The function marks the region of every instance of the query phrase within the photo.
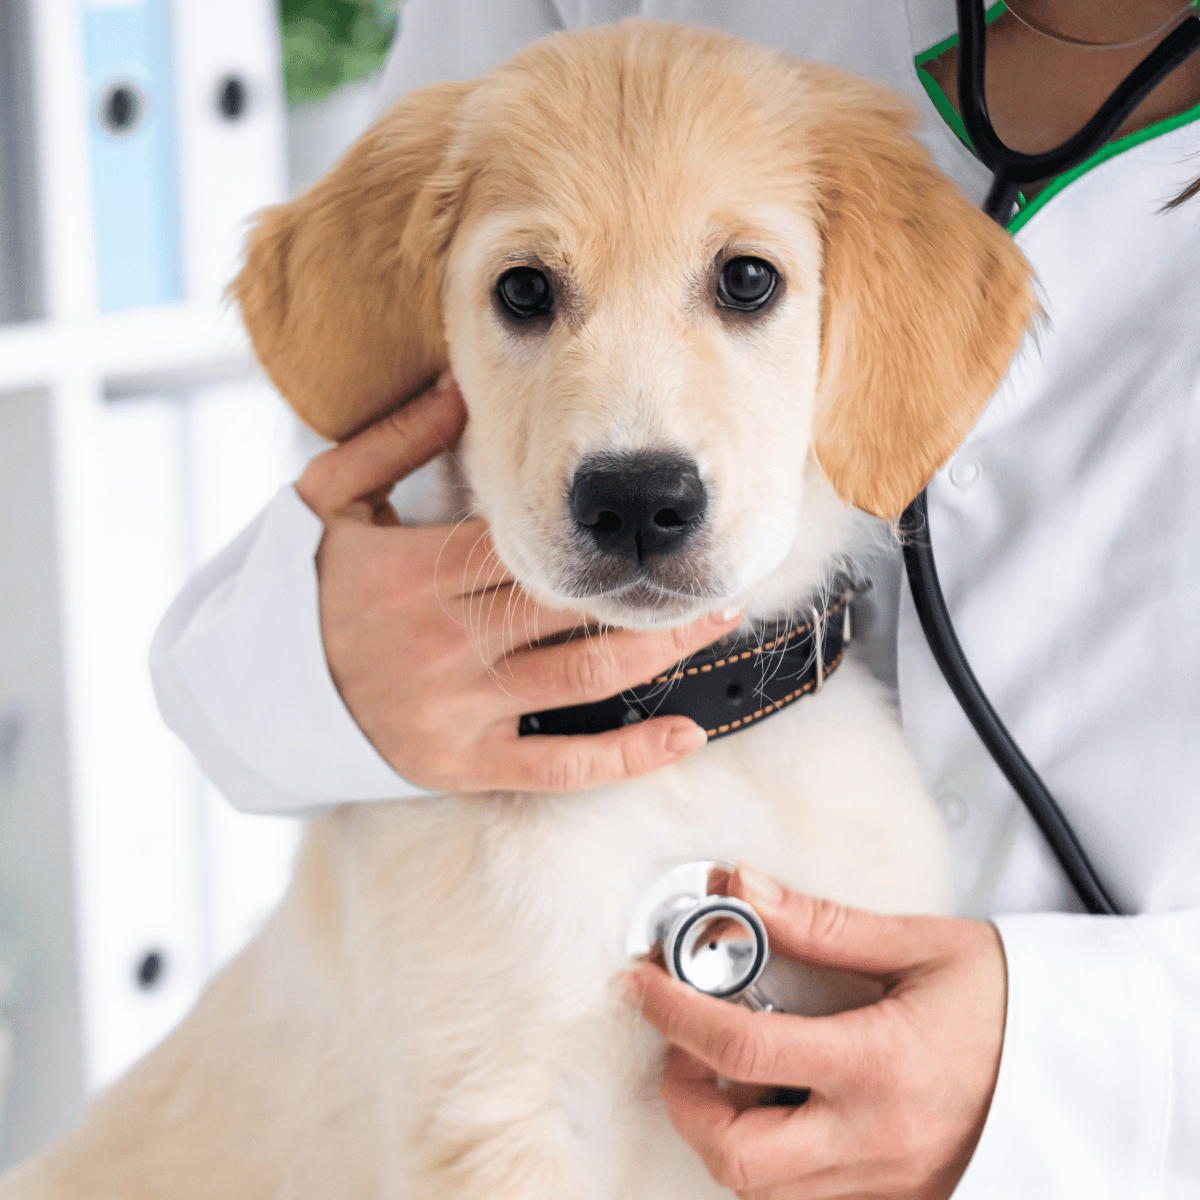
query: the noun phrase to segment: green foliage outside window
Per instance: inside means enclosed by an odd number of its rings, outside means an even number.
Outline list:
[[[320,101],[344,84],[365,78],[382,66],[397,25],[397,15],[401,0],[279,0],[285,89],[289,105],[301,105]]]

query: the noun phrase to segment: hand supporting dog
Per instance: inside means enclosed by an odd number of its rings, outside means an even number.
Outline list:
[[[601,700],[641,681],[720,637],[740,620],[713,615],[682,628],[651,632],[611,631],[572,642],[530,649],[532,643],[583,625],[582,614],[542,607],[516,584],[494,554],[485,524],[475,520],[455,526],[402,527],[386,499],[392,485],[456,442],[467,419],[457,387],[446,372],[435,387],[311,462],[296,485],[301,497],[326,525],[317,558],[322,635],[330,671],[348,710],[383,757],[407,780],[437,790],[529,789],[571,791],[641,775],[685,758],[707,740],[699,726],[684,717],[664,717],[593,737],[517,737],[517,719],[523,711]]]
[[[743,866],[730,879],[729,893],[751,902],[767,925],[773,952],[795,960],[872,976],[887,988],[879,1003],[820,1019],[758,1013],[706,996],[670,978],[661,968],[645,963],[626,977],[626,996],[672,1045],[662,1089],[669,1116],[680,1135],[699,1153],[716,1180],[747,1200],[790,1200],[851,1195],[949,1197],[966,1167],[985,1122],[998,1071],[1006,1011],[1006,971],[1002,946],[994,927],[979,921],[875,914],[784,890]],[[717,1076],[741,1083],[811,1088],[811,1098],[803,1107],[757,1107],[740,1113]]]

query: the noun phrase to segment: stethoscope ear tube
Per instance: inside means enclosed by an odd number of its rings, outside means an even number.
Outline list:
[[[979,685],[956,636],[941,589],[929,536],[926,496],[923,490],[905,511],[901,519],[904,559],[914,603],[928,645],[947,683],[974,729],[1041,831],[1087,910],[1094,915],[1120,915],[1056,801],[1016,744]]]

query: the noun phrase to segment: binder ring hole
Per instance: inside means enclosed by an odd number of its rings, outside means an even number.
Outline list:
[[[139,989],[145,991],[152,990],[162,982],[166,971],[166,954],[159,949],[149,949],[138,963],[135,970],[135,980]]]
[[[99,122],[103,130],[113,136],[125,136],[133,132],[141,122],[147,107],[146,98],[140,89],[131,82],[126,81],[110,85],[102,95],[99,107]]]
[[[239,76],[230,75],[222,79],[217,88],[217,108],[221,115],[230,122],[235,121],[244,115],[248,106],[249,92],[247,85]]]

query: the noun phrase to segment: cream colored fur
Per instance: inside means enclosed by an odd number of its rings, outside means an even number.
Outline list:
[[[734,602],[764,620],[801,605],[861,537],[852,505],[893,517],[952,449],[990,395],[1030,316],[1028,273],[1007,239],[961,200],[910,139],[906,112],[879,88],[707,31],[636,22],[543,40],[482,81],[428,89],[401,102],[312,193],[263,217],[236,288],[261,357],[299,413],[323,433],[345,435],[451,364],[470,408],[461,462],[504,561],[530,593],[626,627],[678,622]],[[1,1200],[300,1200],[383,1196],[391,1200],[693,1200],[724,1195],[669,1127],[656,1094],[663,1046],[613,994],[632,903],[661,870],[692,858],[746,859],[799,889],[882,910],[944,911],[948,903],[946,839],[884,693],[850,661],[814,696],[649,778],[575,795],[501,794],[349,806],[311,823],[291,890],[269,925],[209,988],[181,1027],[96,1103],[78,1132],[0,1184]],[[673,585],[586,596],[565,498],[576,463],[590,452],[669,448],[695,458],[711,495],[705,530]],[[778,267],[785,290],[766,315],[732,320],[713,305],[714,265],[730,254],[756,254]],[[555,277],[559,308],[538,330],[515,328],[492,299],[497,275],[515,263],[543,266]]]

